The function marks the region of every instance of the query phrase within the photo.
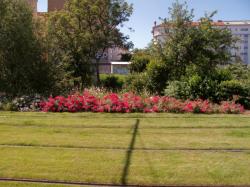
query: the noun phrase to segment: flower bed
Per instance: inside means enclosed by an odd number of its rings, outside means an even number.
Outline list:
[[[207,100],[183,101],[173,98],[164,96],[155,96],[144,98],[140,96],[129,93],[122,94],[120,95],[113,93],[108,94],[104,96],[98,96],[91,94],[87,91],[82,94],[69,95],[68,97],[59,96],[52,98],[51,96],[46,102],[40,102],[41,110],[45,112],[98,112],[121,113],[130,113],[134,112],[155,113],[163,112],[180,113],[232,113],[236,114],[244,112],[244,108],[240,105],[233,102],[222,102],[220,105],[211,103]]]

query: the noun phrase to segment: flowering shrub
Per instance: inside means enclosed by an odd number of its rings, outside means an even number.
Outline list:
[[[95,95],[85,90],[83,94],[70,95],[67,97],[59,96],[52,98],[51,96],[47,101],[39,103],[43,112],[100,112],[123,113],[141,112],[148,113],[162,112],[185,113],[240,113],[244,112],[244,108],[240,105],[233,102],[222,102],[220,106],[212,103],[207,100],[198,100],[192,101],[190,100],[184,101],[170,97],[162,96],[155,96],[143,98],[143,97],[130,93],[120,94],[112,93],[102,96]]]
[[[244,112],[244,107],[242,105],[234,103],[235,102],[222,102],[220,106],[220,112],[223,113],[227,113],[231,114],[242,113]]]

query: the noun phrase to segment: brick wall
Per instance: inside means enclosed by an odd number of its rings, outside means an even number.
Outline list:
[[[61,10],[63,8],[64,4],[66,1],[67,0],[48,0],[48,12],[57,10]]]

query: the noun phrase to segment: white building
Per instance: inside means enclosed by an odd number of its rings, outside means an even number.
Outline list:
[[[250,20],[245,20],[247,21],[241,20],[243,21],[222,21],[214,22],[213,25],[217,27],[226,28],[227,28],[232,31],[233,36],[237,37],[239,39],[236,44],[237,49],[231,49],[231,52],[232,56],[236,56],[240,57],[242,61],[246,64],[250,65]],[[153,37],[155,42],[158,42],[163,43],[167,37],[166,30],[169,27],[163,24],[158,25],[157,26],[155,22],[152,33],[153,33]],[[199,23],[194,21],[193,26],[197,26]]]

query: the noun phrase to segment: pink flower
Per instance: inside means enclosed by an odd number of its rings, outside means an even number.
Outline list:
[[[149,113],[156,112],[170,112],[179,113],[183,112],[194,113],[213,113],[217,112],[224,113],[244,113],[244,108],[240,105],[233,102],[223,102],[219,105],[211,103],[207,100],[200,100],[189,101],[191,100],[184,101],[176,99],[171,97],[162,96],[155,96],[144,98],[141,97],[132,93],[126,93],[121,95],[114,93],[110,93],[102,97],[98,97],[97,94],[92,94],[86,90],[85,90],[82,95],[78,93],[64,97],[63,96],[49,97],[48,100],[40,103],[41,111],[48,112],[84,112],[88,111],[93,112],[116,112],[120,113],[141,112]]]

